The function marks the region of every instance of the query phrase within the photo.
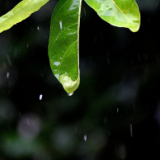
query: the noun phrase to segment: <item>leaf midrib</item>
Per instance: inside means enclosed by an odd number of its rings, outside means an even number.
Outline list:
[[[62,60],[59,67],[58,73],[60,76],[60,69],[62,65],[62,63],[66,54],[73,44],[79,40],[77,40],[73,42],[68,48],[63,56]]]
[[[132,23],[132,22],[126,15],[125,13],[124,15],[124,13],[116,4],[113,0],[111,0],[112,2],[121,13],[127,18],[130,23]]]

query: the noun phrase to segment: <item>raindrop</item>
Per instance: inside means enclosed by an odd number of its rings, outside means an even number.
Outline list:
[[[59,78],[59,74],[55,74],[55,77],[58,78]]]
[[[68,96],[72,96],[74,92],[70,93],[68,93]]]
[[[38,25],[37,30],[39,30],[39,26]]]
[[[6,77],[9,78],[10,74],[11,73],[7,72]]]
[[[39,100],[42,100],[43,96],[41,93],[39,96]]]
[[[84,14],[86,17],[86,11],[84,7]]]
[[[83,139],[85,140],[83,141],[87,141],[87,135],[84,135]]]
[[[10,57],[10,56],[7,55],[7,59],[10,66],[12,63]]]
[[[119,112],[119,108],[117,108],[117,114]]]
[[[60,62],[54,62],[53,64],[57,66],[60,65]]]
[[[60,21],[60,29],[62,29],[62,21]]]
[[[27,47],[28,49],[29,45],[27,42]]]
[[[130,136],[133,137],[133,135],[132,124],[130,124],[129,128],[130,126]]]
[[[18,132],[21,137],[26,140],[32,140],[37,136],[41,129],[41,123],[40,119],[37,115],[29,114],[27,115],[23,115],[20,120],[18,126]]]

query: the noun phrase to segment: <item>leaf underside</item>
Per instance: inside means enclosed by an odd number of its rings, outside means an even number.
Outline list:
[[[80,13],[82,0],[61,0],[57,5],[54,10],[51,20],[50,34],[48,50],[49,54],[50,65],[53,72],[56,77],[63,86],[67,93],[71,93],[75,91],[78,87],[80,82],[79,73],[79,33],[80,17]]]
[[[138,7],[138,6],[135,1],[136,0],[85,0],[88,5],[95,10],[100,17],[104,20],[112,25],[116,26],[121,27],[129,28],[132,32],[135,32],[139,30],[140,24],[140,13]]]
[[[38,10],[45,4],[50,0],[24,0],[22,1],[16,5],[13,9],[4,15],[0,17],[0,33],[6,30],[11,28],[14,25],[29,17],[32,13]]]

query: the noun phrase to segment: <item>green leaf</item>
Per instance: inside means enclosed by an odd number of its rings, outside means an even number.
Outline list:
[[[38,10],[45,4],[50,0],[24,0],[22,1],[16,5],[13,9],[4,15],[0,17],[0,33],[4,31],[5,30],[9,29],[14,25],[29,17],[32,13]]]
[[[48,50],[49,54],[50,65],[53,72],[56,77],[63,86],[63,87],[67,93],[73,93],[78,87],[80,82],[79,69],[79,36],[80,16],[81,6],[82,0],[61,0],[57,5],[54,10],[51,20],[50,34]]]
[[[131,31],[135,32],[139,30],[140,24],[140,13],[137,5],[135,1],[136,0],[85,0],[87,4],[97,12],[97,13],[102,19],[115,26],[121,27],[125,27],[130,29]]]

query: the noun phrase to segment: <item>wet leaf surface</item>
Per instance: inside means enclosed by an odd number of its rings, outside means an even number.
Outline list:
[[[49,44],[49,48],[48,46],[49,53],[50,65],[53,72],[56,77],[60,82],[63,86],[67,93],[71,93],[75,91],[78,87],[80,81],[79,74],[79,28],[80,20],[81,0],[66,0],[68,1],[61,0],[57,5],[55,9],[54,10],[51,21],[50,33]]]
[[[123,1],[117,0],[85,0],[87,4],[97,12],[97,13],[102,19],[115,26],[128,28],[132,31],[134,32],[138,31],[140,24],[140,15],[138,7],[135,1],[136,0],[127,0]]]

